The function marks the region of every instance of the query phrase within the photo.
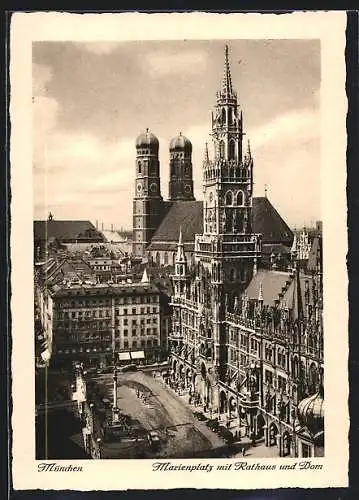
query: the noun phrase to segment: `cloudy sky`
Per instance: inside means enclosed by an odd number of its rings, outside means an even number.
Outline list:
[[[210,140],[210,112],[215,102],[215,93],[220,87],[223,71],[225,40],[219,41],[137,42],[102,43],[38,42],[33,44],[33,123],[34,219],[45,219],[50,209],[56,219],[87,219],[104,223],[106,227],[132,227],[132,199],[134,191],[135,137],[147,127],[157,135],[160,141],[161,179],[162,196],[167,199],[168,189],[169,140],[181,131],[192,141],[196,199],[202,199],[202,161],[205,142]],[[243,110],[245,130],[250,140],[255,163],[255,196],[263,196],[265,183],[268,187],[268,197],[291,226],[300,226],[320,218],[320,41],[302,40],[231,40],[229,44],[233,83]]]

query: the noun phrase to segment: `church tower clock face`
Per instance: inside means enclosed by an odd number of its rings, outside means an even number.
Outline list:
[[[137,191],[140,195],[142,191],[142,185],[141,183],[137,183]]]
[[[156,183],[152,183],[150,186],[150,190],[152,193],[156,193],[157,191],[157,185]]]

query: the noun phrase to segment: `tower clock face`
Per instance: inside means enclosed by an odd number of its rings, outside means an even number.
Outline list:
[[[137,192],[140,193],[142,192],[142,185],[143,184],[139,183],[137,185]]]
[[[191,191],[191,186],[187,184],[186,186],[185,184],[185,191],[186,193],[190,193]]]
[[[157,191],[157,185],[156,183],[152,183],[150,186],[150,190],[152,193],[156,193]]]

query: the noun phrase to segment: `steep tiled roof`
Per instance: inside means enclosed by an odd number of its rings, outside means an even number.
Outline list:
[[[318,271],[322,266],[322,245],[321,236],[316,236],[313,241],[309,255],[308,262],[308,270],[311,271]]]
[[[263,243],[281,243],[287,245],[291,245],[293,238],[293,233],[274,207],[266,197],[257,197],[253,199],[253,222],[254,232],[262,234]]]
[[[315,301],[314,297],[315,293],[321,293],[320,280],[318,276],[311,276],[301,273],[299,276],[299,291],[297,285],[297,278],[292,282],[284,296],[284,300],[288,308],[294,310],[294,317],[297,317],[299,313],[302,313],[305,317],[307,313],[305,303],[308,302],[308,304],[313,304]]]
[[[176,201],[171,203],[166,202],[165,207],[166,212],[159,227],[152,238],[149,250],[158,249],[159,247],[158,243],[173,242],[177,242],[179,234],[179,227],[182,226],[183,241],[193,243],[195,234],[199,234],[203,233],[203,201]],[[254,232],[262,234],[263,243],[274,244],[282,244],[288,246],[292,245],[293,233],[267,198],[263,197],[253,198],[253,224]]]
[[[289,282],[291,278],[289,273],[269,270],[259,270],[252,279],[246,290],[249,299],[257,300],[258,299],[260,287],[262,287],[263,304],[271,306],[274,305],[274,301],[278,299],[283,287],[285,287],[287,281]]]
[[[203,229],[203,201],[174,201],[164,217],[160,225],[152,238],[152,242],[177,242],[179,235],[179,228],[182,227],[182,232],[183,240],[189,242],[193,242],[195,233],[202,233]]]
[[[100,241],[106,241],[103,235],[97,231],[93,224],[89,221],[79,220],[48,220],[44,221],[34,221],[34,235],[35,239],[43,240],[54,237],[61,241],[86,239],[89,240]]]

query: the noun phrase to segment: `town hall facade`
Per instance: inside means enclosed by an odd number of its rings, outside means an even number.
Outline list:
[[[319,233],[305,273],[299,267],[297,257],[292,249],[293,233],[266,197],[253,198],[254,161],[249,143],[244,144],[243,117],[242,110],[232,84],[227,46],[222,87],[217,93],[211,124],[215,158],[210,158],[207,147],[203,164],[203,202],[194,200],[190,141],[181,134],[170,142],[170,168],[169,201],[163,201],[160,190],[159,141],[148,129],[136,139],[136,190],[133,215],[134,254],[162,266],[172,265],[173,295],[171,300],[173,324],[170,339],[171,385],[177,390],[188,392],[189,398],[198,400],[206,414],[217,418],[237,433],[244,433],[255,442],[261,440],[269,447],[276,447],[278,456],[322,456],[324,452],[323,335],[322,318],[322,241]]]

